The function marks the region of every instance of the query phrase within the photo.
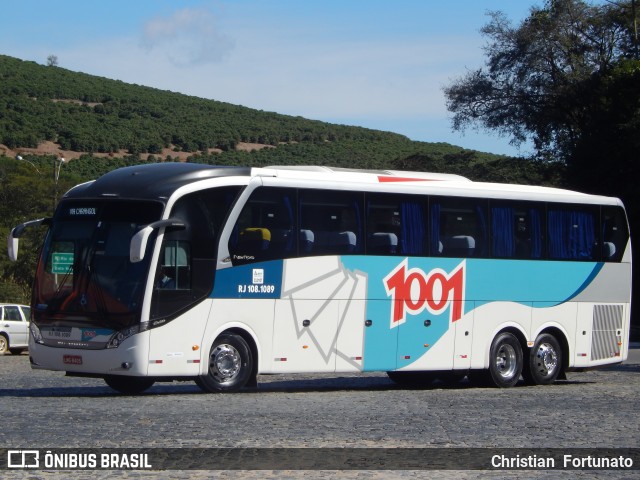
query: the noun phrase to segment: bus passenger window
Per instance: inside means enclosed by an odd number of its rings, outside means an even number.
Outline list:
[[[603,207],[602,212],[602,260],[606,262],[620,262],[627,244],[629,235],[626,219],[623,209],[619,207]]]
[[[432,255],[442,255],[448,257],[487,257],[487,229],[486,200],[448,197],[446,198],[432,198],[430,210],[431,229],[430,238]]]
[[[277,259],[289,258],[295,256],[296,252],[295,224],[294,220],[295,190],[279,188],[262,187],[255,190],[241,212],[235,225],[229,243],[229,250],[232,262],[235,265]]]
[[[578,207],[574,208],[550,204],[548,214],[549,258],[560,260],[595,260],[597,240],[595,225],[595,210],[591,208]]]
[[[535,204],[496,201],[492,201],[491,210],[491,255],[496,258],[541,259],[543,242],[541,223],[542,214],[540,207]]]
[[[416,196],[385,194],[367,194],[367,254],[374,255],[405,255],[418,256],[426,254],[426,221],[424,213],[424,205],[421,198]]]
[[[299,248],[301,255],[338,255],[360,253],[364,250],[362,231],[362,208],[361,204],[362,194],[355,192],[312,190],[300,190],[300,225]]]

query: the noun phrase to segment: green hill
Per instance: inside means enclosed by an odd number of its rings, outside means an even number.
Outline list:
[[[554,183],[555,176],[545,168],[527,161],[468,150],[445,143],[414,142],[399,134],[351,126],[338,125],[249,108],[126,83],[0,55],[0,145],[4,146],[5,155],[11,157],[24,150],[34,164],[42,166],[50,164],[46,149],[38,149],[45,142],[56,145],[61,151],[76,152],[65,171],[82,179],[92,178],[119,166],[144,161],[185,160],[202,163],[257,166],[272,164],[318,164],[359,168],[395,168],[458,173],[478,179],[526,183]]]

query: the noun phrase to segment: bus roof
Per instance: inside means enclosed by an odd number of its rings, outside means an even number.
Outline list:
[[[72,188],[65,196],[69,198],[129,198],[166,200],[179,188],[196,182],[226,177],[267,177],[278,178],[294,185],[299,182],[311,188],[325,188],[328,182],[332,188],[380,191],[402,191],[406,193],[496,198],[618,205],[623,205],[618,199],[587,194],[556,188],[525,185],[474,182],[460,175],[411,171],[383,170],[366,170],[320,166],[272,166],[260,168],[217,166],[189,163],[167,162],[126,167],[109,172],[95,180]]]
[[[286,173],[293,172],[306,172],[320,174],[329,174],[334,178],[349,180],[353,180],[357,178],[364,180],[370,180],[376,177],[378,182],[419,181],[460,181],[471,182],[468,178],[459,175],[427,172],[388,170],[373,170],[318,166],[270,166],[265,169],[272,169],[280,172],[277,176],[290,176]]]
[[[253,175],[262,175],[304,181],[332,182],[337,188],[344,183],[345,187],[365,183],[379,185],[387,191],[389,186],[393,184],[404,192],[409,193],[437,195],[465,196],[469,197],[476,196],[499,199],[516,199],[540,201],[557,201],[567,203],[583,203],[613,205],[623,205],[619,199],[583,193],[559,188],[529,185],[483,182],[476,182],[460,175],[424,172],[385,170],[364,170],[330,167],[308,166],[273,166],[254,170]]]

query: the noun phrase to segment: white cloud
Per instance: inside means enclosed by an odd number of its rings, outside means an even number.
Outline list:
[[[221,62],[234,47],[233,39],[218,29],[216,16],[209,10],[202,8],[186,8],[177,11],[168,17],[157,17],[145,23],[141,45],[149,51],[156,49],[163,52],[172,64],[181,67]]]

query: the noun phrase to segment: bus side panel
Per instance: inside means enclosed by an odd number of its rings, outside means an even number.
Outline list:
[[[202,350],[208,350],[202,346],[202,333],[205,329],[211,308],[212,300],[205,300],[192,308],[187,312],[167,324],[150,330],[149,375],[154,376],[192,376],[199,375]]]
[[[395,370],[398,366],[397,356],[398,346],[398,327],[390,328],[389,321],[389,313],[392,309],[393,302],[390,300],[368,300],[367,304],[366,321],[370,324],[365,327],[363,365],[365,371],[382,371]]]
[[[465,301],[458,307],[461,311],[468,312],[460,319],[454,322],[444,321],[426,311],[400,326],[399,331],[397,361],[401,370],[407,371],[468,369],[471,361],[471,348],[472,344],[474,315],[473,302]],[[434,338],[434,331],[438,332]]]
[[[475,312],[473,325],[474,329],[472,343],[470,367],[474,369],[486,369],[489,364],[489,353],[492,341],[499,332],[506,328],[514,328],[521,332],[528,341],[532,320],[532,304],[528,302],[517,303],[513,302],[498,301],[490,303],[476,302]]]
[[[280,372],[335,372],[335,344],[339,306],[337,301],[328,298],[316,300],[291,297],[276,301],[276,309],[274,321],[273,348],[274,370]]]
[[[601,303],[595,304],[586,302],[578,304],[578,324],[575,336],[576,343],[574,361],[570,366],[578,368],[602,365],[624,361],[628,355],[628,314],[629,304],[609,304]]]
[[[453,363],[453,369],[466,370],[470,368],[471,364],[472,348],[472,344],[474,333],[475,310],[471,307],[465,307],[464,311],[470,311],[463,318],[455,323],[455,341]],[[473,302],[466,302],[467,304]]]
[[[614,263],[610,262],[604,264],[589,284],[572,300],[578,304],[577,310],[577,323],[575,333],[574,346],[570,366],[576,368],[596,366],[620,362],[627,358],[629,343],[630,313],[631,263]]]
[[[326,257],[292,260],[286,260],[285,265],[282,298],[276,301],[276,310],[274,322],[273,352],[274,356],[274,369],[283,372],[295,371],[302,372],[332,372],[336,370],[337,359],[348,360],[352,357],[362,357],[362,330],[364,323],[364,303],[356,301],[366,295],[366,277],[344,269],[339,261],[339,257]],[[359,364],[355,360],[350,369]]]
[[[212,344],[218,336],[225,331],[231,329],[241,330],[249,334],[255,343],[258,356],[255,360],[258,364],[258,373],[273,373],[272,352],[271,348],[272,344],[275,299],[266,299],[250,298],[241,300],[225,298],[213,299],[210,317],[202,336],[201,361],[200,374],[206,374],[208,366],[208,358]]]
[[[464,300],[464,289],[465,261],[458,259],[411,258],[395,256],[346,256],[341,259],[347,269],[367,273],[367,302],[363,366],[365,371],[447,369],[453,368],[455,335],[453,324],[463,318],[466,309],[473,306]]]
[[[364,341],[366,314],[367,275],[357,271],[353,273],[355,282],[349,297],[340,301],[340,308],[338,326],[338,333],[336,341],[336,371],[343,372],[362,371],[364,358]]]

